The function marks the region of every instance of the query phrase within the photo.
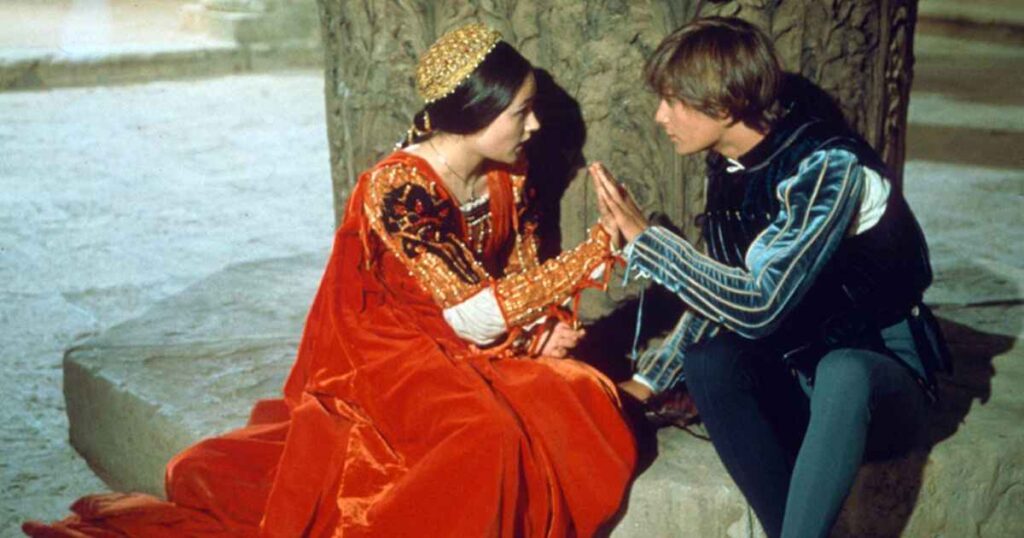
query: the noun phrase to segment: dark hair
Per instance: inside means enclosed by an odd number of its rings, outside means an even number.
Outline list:
[[[497,118],[512,102],[516,94],[532,70],[531,64],[514,47],[500,40],[475,70],[449,95],[425,106],[414,117],[413,123],[417,130],[431,133],[414,137],[413,142],[421,141],[434,132],[443,132],[455,134],[470,134],[480,131]],[[424,121],[424,113],[429,114],[429,131]]]
[[[645,64],[645,76],[648,86],[662,97],[678,99],[688,106],[716,118],[730,117],[763,133],[767,132],[778,118],[780,111],[778,100],[783,74],[780,61],[771,40],[764,32],[744,20],[732,17],[709,17],[696,20],[678,29],[664,39]]]

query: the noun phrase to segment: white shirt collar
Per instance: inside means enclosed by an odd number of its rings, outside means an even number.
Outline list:
[[[747,168],[738,161],[734,159],[730,158],[725,158],[729,164],[726,169],[726,173],[733,173],[744,170]]]

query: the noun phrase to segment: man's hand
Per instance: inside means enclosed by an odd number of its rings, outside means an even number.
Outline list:
[[[546,338],[540,352],[541,356],[563,358],[567,356],[568,352],[574,348],[585,333],[585,329],[575,329],[562,321],[558,321],[543,338]]]
[[[615,181],[610,172],[598,161],[588,166],[588,171],[592,178],[598,198],[598,205],[603,225],[606,221],[613,222],[622,241],[618,246],[631,241],[649,226],[648,221],[625,187]]]

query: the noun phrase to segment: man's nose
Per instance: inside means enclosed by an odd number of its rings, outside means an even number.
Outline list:
[[[535,113],[531,111],[527,119],[526,130],[528,133],[532,133],[540,129],[541,125]]]
[[[666,123],[667,117],[667,107],[665,101],[661,100],[656,110],[654,115],[654,119],[656,123],[662,124]]]

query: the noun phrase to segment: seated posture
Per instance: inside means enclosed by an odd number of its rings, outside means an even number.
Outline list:
[[[258,403],[248,427],[200,443],[177,456],[167,467],[167,501],[141,495],[108,494],[79,499],[70,518],[50,525],[27,522],[25,532],[38,537],[299,537],[591,537],[617,513],[635,467],[635,441],[621,411],[615,385],[590,366],[564,357],[581,335],[569,318],[556,324],[562,306],[610,272],[610,234],[597,224],[582,244],[540,264],[522,165],[522,146],[540,126],[532,110],[535,82],[531,65],[491,29],[471,24],[444,35],[422,56],[416,72],[417,89],[426,103],[413,122],[409,143],[363,174],[351,194],[324,277],[310,311],[296,361],[285,385],[283,399]]]
[[[627,274],[651,279],[677,294],[688,308],[664,344],[642,355],[627,390],[642,399],[685,381],[720,458],[770,537],[802,538],[827,536],[866,454],[893,454],[914,445],[935,394],[935,372],[949,365],[936,323],[921,300],[932,278],[925,239],[903,196],[891,185],[879,156],[860,138],[839,123],[817,118],[800,99],[780,99],[782,68],[769,38],[755,27],[737,18],[706,18],[686,25],[665,38],[646,65],[647,81],[661,99],[655,117],[681,155],[708,150],[706,212],[701,216],[706,254],[666,228],[649,224],[630,196],[599,163],[591,166],[602,212],[614,220],[626,243]]]

